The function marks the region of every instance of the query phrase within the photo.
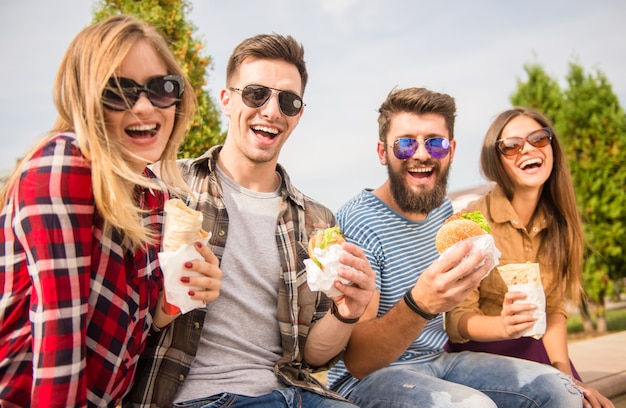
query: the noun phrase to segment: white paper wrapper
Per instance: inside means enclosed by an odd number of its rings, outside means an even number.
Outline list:
[[[331,298],[343,295],[343,293],[336,289],[333,285],[336,279],[349,286],[352,282],[339,277],[338,272],[339,268],[346,268],[351,269],[351,267],[343,265],[339,261],[340,256],[345,252],[340,245],[335,244],[324,250],[317,248],[314,249],[314,255],[320,263],[324,266],[324,270],[320,269],[318,265],[311,259],[304,260],[307,272],[307,279],[309,288],[314,291],[321,291]]]
[[[515,301],[515,303],[530,303],[536,306],[535,310],[526,312],[526,314],[531,314],[537,319],[532,327],[521,333],[522,337],[532,337],[536,339],[540,339],[546,331],[546,315],[545,311],[546,303],[545,295],[540,276],[539,265],[536,263],[526,263],[522,264],[509,264],[499,267],[498,269],[509,291],[517,291],[525,293],[528,296],[524,299]]]
[[[484,250],[487,255],[487,259],[491,260],[492,265],[492,269],[499,264],[499,260],[501,253],[495,245],[495,242],[492,235],[488,234],[484,234],[482,235],[476,236],[465,239],[458,242],[444,251],[440,256],[441,257],[461,243],[468,240],[472,242],[473,246],[469,253],[464,257],[464,259],[479,250]],[[489,271],[481,278],[484,279],[489,275],[490,271]],[[483,265],[482,263],[477,266],[477,268]]]
[[[188,294],[188,290],[202,290],[202,288],[184,285],[180,282],[180,278],[184,276],[204,276],[198,272],[187,270],[184,266],[184,262],[195,260],[203,260],[202,256],[195,250],[194,243],[181,246],[177,251],[160,252],[158,255],[161,267],[164,277],[164,284],[165,298],[168,303],[180,308],[182,315],[197,308],[204,307],[205,301],[191,299]],[[209,242],[210,232],[208,237],[200,241],[205,245]]]

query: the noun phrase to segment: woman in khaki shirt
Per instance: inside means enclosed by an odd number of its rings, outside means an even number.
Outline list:
[[[612,403],[596,390],[582,383],[568,357],[565,302],[567,298],[578,301],[581,295],[582,273],[583,235],[572,183],[564,152],[549,120],[537,112],[527,108],[515,108],[501,113],[490,126],[484,139],[481,155],[481,168],[485,177],[496,183],[489,193],[468,205],[467,211],[480,210],[489,222],[496,245],[501,252],[500,264],[535,262],[539,264],[546,300],[547,330],[540,340],[520,336],[523,331],[533,326],[535,319],[531,314],[524,313],[533,309],[533,304],[513,301],[524,299],[526,295],[520,292],[507,292],[507,287],[498,273],[491,273],[465,301],[446,315],[446,327],[450,340],[447,346],[448,351],[474,350],[512,356],[550,364],[575,378],[584,391],[585,399],[594,407],[613,407]]]

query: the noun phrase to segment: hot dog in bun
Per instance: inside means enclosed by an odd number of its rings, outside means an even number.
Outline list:
[[[436,247],[440,254],[461,240],[472,237],[490,233],[490,227],[486,220],[480,211],[472,212],[460,212],[455,214],[448,218],[438,232],[436,238]]]
[[[334,244],[340,244],[345,242],[345,238],[339,227],[332,227],[321,230],[323,229],[318,230],[309,240],[308,249],[309,257],[323,270],[324,268],[322,264],[317,260],[314,254],[314,249],[317,248],[322,249],[326,249]]]

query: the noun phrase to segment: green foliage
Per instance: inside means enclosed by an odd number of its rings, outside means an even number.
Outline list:
[[[626,171],[623,166],[626,161],[626,116],[605,75],[599,71],[587,75],[581,66],[571,62],[567,79],[568,88],[561,90],[555,80],[549,77],[540,65],[527,65],[525,69],[529,78],[527,82],[518,81],[518,90],[511,98],[512,104],[532,107],[545,113],[553,122],[567,155],[587,243],[583,269],[585,291],[593,302],[602,303],[605,296],[610,295],[610,279],[616,280],[626,276],[626,179]]]
[[[191,6],[186,0],[98,0],[95,9],[94,22],[101,21],[112,15],[121,14],[132,15],[154,26],[164,36],[196,93],[198,105],[194,120],[189,130],[187,139],[179,155],[181,157],[196,157],[202,154],[211,146],[222,143],[225,136],[221,130],[219,111],[205,88],[206,84],[206,70],[211,68],[211,58],[207,56],[202,56],[201,52],[204,48],[204,43],[193,35],[197,28],[186,19],[186,13],[191,10]]]
[[[606,311],[607,328],[609,332],[623,331],[626,330],[626,308],[620,308],[607,310]],[[583,326],[582,319],[579,314],[572,314],[567,321],[567,333],[578,333],[584,331]]]

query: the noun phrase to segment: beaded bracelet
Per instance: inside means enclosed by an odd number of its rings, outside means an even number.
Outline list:
[[[413,297],[411,292],[412,288],[406,292],[403,298],[408,307],[423,318],[428,321],[432,320],[438,316],[438,314],[431,314],[424,311],[418,306]]]
[[[330,309],[332,314],[341,322],[348,324],[354,324],[358,322],[360,318],[360,316],[355,318],[346,318],[344,317],[338,312],[336,304],[333,301]]]

